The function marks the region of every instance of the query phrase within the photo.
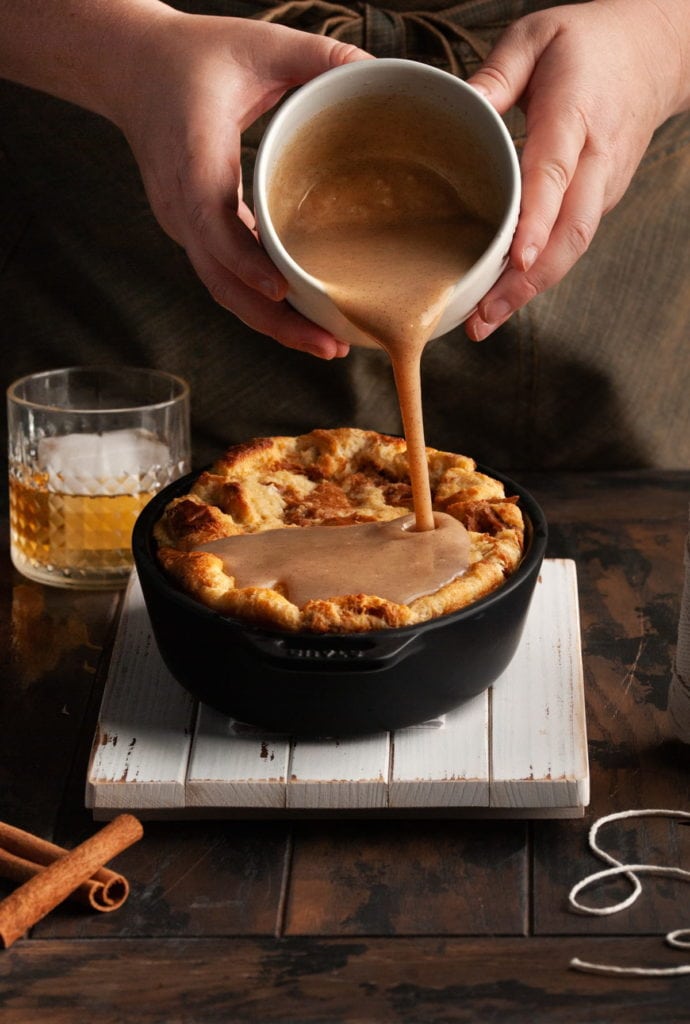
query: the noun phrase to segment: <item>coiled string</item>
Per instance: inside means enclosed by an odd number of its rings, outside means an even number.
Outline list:
[[[661,817],[690,822],[690,812],[661,809],[645,809],[624,811],[599,818],[592,826],[588,836],[589,846],[593,853],[610,866],[579,881],[569,892],[569,904],[574,911],[587,915],[606,916],[616,913],[632,905],[643,891],[639,875],[659,875],[690,882],[690,871],[673,866],[645,864],[624,864],[603,849],[597,842],[598,831],[605,825],[618,820],[645,817]],[[594,963],[574,957],[569,963],[572,968],[590,973],[652,977],[664,977],[686,975],[690,974],[690,963],[668,968],[628,967]],[[632,887],[631,893],[619,902],[602,907],[591,907],[579,902],[578,897],[583,890],[600,882],[621,875],[626,876]],[[665,938],[667,943],[674,948],[690,950],[690,928],[681,928],[668,933]]]

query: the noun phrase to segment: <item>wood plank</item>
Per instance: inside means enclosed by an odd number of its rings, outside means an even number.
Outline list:
[[[536,624],[538,628],[527,628],[511,664],[491,688],[491,780],[490,807],[586,806],[589,801],[589,779],[576,573],[572,561],[552,559],[544,562],[530,610],[530,625]]]
[[[393,743],[394,754],[389,803],[390,807],[489,807],[489,699],[486,691],[448,713],[440,721],[399,731],[394,734]]]
[[[525,934],[529,922],[528,869],[528,830],[525,822],[443,820],[436,818],[396,820],[381,816],[378,820],[330,820],[326,826],[316,820],[293,825],[293,850],[284,928],[286,935],[380,935]]]
[[[385,808],[387,804],[390,755],[390,737],[387,732],[369,736],[322,740],[297,740],[292,746],[286,807],[320,809],[337,808],[348,809]]]
[[[127,614],[122,616],[115,642],[87,776],[85,800],[88,807],[94,807],[97,798],[99,807],[115,810],[154,807],[185,807],[185,781],[194,720],[195,701],[172,677],[163,663],[153,638],[138,578],[132,573],[126,596]]]
[[[447,1024],[468,1024],[473,1021],[509,1021],[513,1024],[591,1024],[596,1021],[654,1024],[688,1021],[688,979],[608,979],[568,969],[570,958],[588,953],[611,962],[671,964],[682,960],[682,954],[665,948],[659,939],[594,939],[448,938],[441,943],[435,938],[254,940],[217,937],[212,939],[65,941],[22,941],[0,959],[0,978],[6,996],[2,1019],[8,1024],[31,1024],[44,1019],[54,1024],[73,1024],[76,1019],[104,1024],[158,1024],[162,1022],[210,1024],[231,1020],[235,1024],[351,1024],[355,1022]]]
[[[286,790],[291,743],[284,737],[274,736],[240,724],[201,703],[199,706],[192,751],[186,779],[186,806],[193,807],[283,808],[286,803]]]

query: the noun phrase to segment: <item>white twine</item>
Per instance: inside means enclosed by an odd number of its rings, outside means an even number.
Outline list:
[[[574,911],[584,914],[602,916],[611,915],[632,905],[642,892],[642,884],[637,876],[641,874],[660,875],[690,882],[690,871],[673,866],[642,864],[624,864],[601,848],[597,841],[597,834],[604,825],[617,820],[641,817],[665,817],[673,819],[690,821],[690,812],[661,809],[645,809],[624,811],[601,817],[591,827],[588,836],[589,846],[594,854],[611,866],[603,870],[590,875],[575,884],[569,894],[569,904]],[[633,889],[628,896],[616,903],[601,907],[593,907],[580,903],[577,898],[582,891],[592,885],[620,875],[626,876]],[[575,958],[569,962],[572,968],[590,973],[652,977],[677,976],[690,974],[690,964],[664,968],[626,967],[594,963]],[[665,940],[670,946],[680,949],[690,949],[690,928],[676,929],[666,935]]]

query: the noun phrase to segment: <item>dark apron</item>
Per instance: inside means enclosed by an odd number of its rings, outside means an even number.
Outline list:
[[[0,82],[0,371],[3,387],[20,374],[65,364],[112,362],[160,366],[185,376],[191,383],[196,463],[204,462],[228,444],[258,434],[302,432],[318,426],[350,425],[398,433],[401,427],[389,364],[382,352],[354,349],[346,359],[326,363],[288,350],[254,332],[214,304],[189,267],[183,252],[159,229],[149,209],[133,159],[120,133],[104,120],[60,101]],[[669,120],[657,133],[624,199],[604,220],[590,249],[560,285],[534,300],[484,344],[470,343],[460,329],[428,346],[422,365],[427,444],[466,453],[497,469],[664,467],[690,467],[690,245],[690,115]],[[477,67],[508,20],[549,5],[548,0],[468,0],[446,9],[438,0],[425,0],[424,9],[400,2],[385,10],[366,4],[346,5],[318,0],[293,0],[278,6],[231,0],[218,3],[176,4],[180,9],[266,18],[352,42],[379,56],[405,56],[448,68],[465,77]],[[263,123],[247,131],[243,153],[245,182],[250,185],[252,161]],[[522,115],[515,110],[506,119],[519,148],[523,131]]]

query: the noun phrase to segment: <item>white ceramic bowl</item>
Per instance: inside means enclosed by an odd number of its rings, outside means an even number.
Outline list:
[[[458,135],[472,139],[482,163],[481,171],[499,195],[499,214],[496,234],[481,257],[456,284],[432,337],[439,337],[466,320],[506,266],[510,244],[517,224],[521,194],[519,165],[514,145],[502,120],[490,104],[472,87],[446,72],[414,61],[399,59],[377,59],[350,63],[327,72],[297,90],[276,112],[263,138],[257,157],[254,180],[254,200],[257,225],[262,244],[290,285],[288,300],[301,313],[342,340],[360,346],[375,347],[372,339],[344,317],[331,301],[321,283],[297,264],[284,247],[272,221],[269,205],[271,176],[283,153],[306,123],[325,110],[350,99],[370,95],[401,95],[419,99],[437,109],[458,126]],[[439,152],[448,147],[449,138],[439,138]]]

